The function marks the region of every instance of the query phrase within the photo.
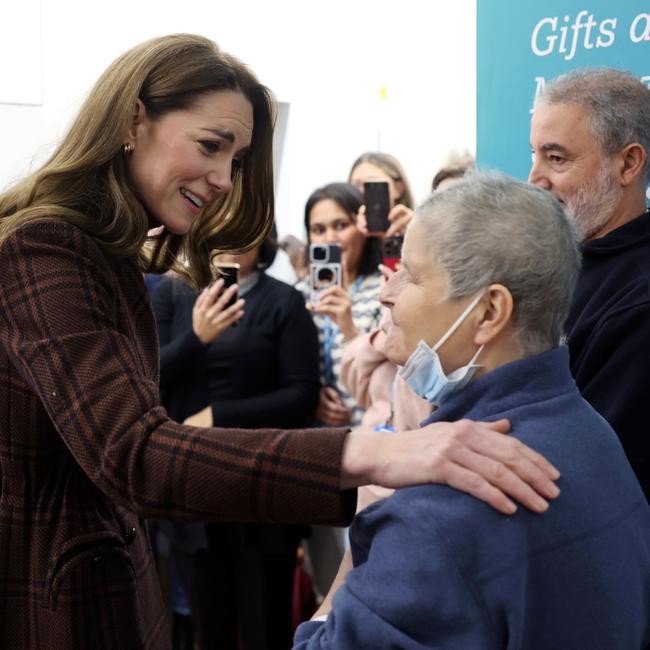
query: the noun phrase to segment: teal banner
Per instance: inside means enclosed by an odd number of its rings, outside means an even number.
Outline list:
[[[639,0],[578,2],[571,0],[547,0],[543,2],[528,0],[477,0],[477,159],[480,166],[502,170],[518,178],[526,179],[530,168],[529,124],[535,96],[543,89],[545,82],[568,70],[586,66],[607,66],[631,71],[650,87],[650,2]]]

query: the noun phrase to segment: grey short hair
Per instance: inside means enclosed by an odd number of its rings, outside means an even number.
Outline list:
[[[610,68],[583,68],[568,72],[547,83],[543,91],[537,98],[536,103],[561,104],[578,104],[585,107],[590,113],[590,129],[605,154],[611,156],[630,143],[640,143],[648,156],[644,169],[644,180],[647,180],[650,169],[650,89],[631,73]]]
[[[580,268],[581,257],[578,237],[573,219],[550,193],[543,189],[511,178],[501,173],[469,171],[463,180],[446,189],[435,193],[416,210],[414,219],[422,224],[432,257],[446,273],[450,298],[458,298],[473,295],[493,283],[502,284],[512,293],[514,305],[513,321],[524,355],[536,354],[559,344],[572,299]]]

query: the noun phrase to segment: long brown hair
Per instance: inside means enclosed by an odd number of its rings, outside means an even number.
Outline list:
[[[58,218],[71,222],[92,236],[109,255],[121,257],[138,255],[143,271],[160,273],[172,268],[196,286],[203,286],[211,280],[210,251],[244,251],[260,244],[269,232],[274,218],[272,143],[274,104],[271,94],[241,62],[220,50],[212,40],[189,34],[177,34],[153,39],[130,49],[111,64],[92,89],[69,131],[50,159],[39,169],[0,195],[0,244],[21,225],[34,220]],[[147,240],[150,220],[130,181],[124,145],[136,103],[139,98],[154,119],[175,110],[186,109],[202,94],[221,90],[234,90],[242,93],[252,104],[254,121],[250,151],[235,172],[232,190],[206,207],[185,236],[175,235],[167,231]]]

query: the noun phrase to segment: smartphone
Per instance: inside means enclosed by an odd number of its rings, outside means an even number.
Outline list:
[[[401,259],[401,254],[404,238],[402,235],[385,238],[382,243],[382,264],[395,272]]]
[[[310,303],[315,305],[318,301],[321,293],[332,286],[342,286],[341,248],[339,244],[311,244],[309,251],[309,270],[310,292]]]
[[[238,282],[238,274],[240,265],[237,263],[225,263],[216,265],[218,278],[222,278],[224,282],[223,292],[229,287]],[[236,302],[238,298],[237,292],[224,307],[225,310]]]
[[[369,235],[374,236],[382,235],[389,228],[389,221],[388,217],[390,209],[389,187],[387,182],[366,182],[364,185],[364,197],[365,211]]]

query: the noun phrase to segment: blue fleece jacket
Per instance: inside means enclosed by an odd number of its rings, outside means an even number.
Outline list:
[[[580,395],[570,374],[567,349],[562,347],[500,367],[480,378],[449,399],[430,421],[450,421],[465,418],[492,420],[508,417],[512,425],[511,434],[546,456],[563,473],[558,484],[562,493],[543,516],[520,509],[512,516],[501,515],[482,502],[446,486],[431,485],[401,490],[389,499],[375,503],[357,516],[350,531],[354,567],[334,599],[332,612],[325,623],[309,622],[298,627],[294,648],[338,650],[372,648],[483,650],[502,648],[526,650],[633,650],[650,643],[650,509],[613,430]]]

